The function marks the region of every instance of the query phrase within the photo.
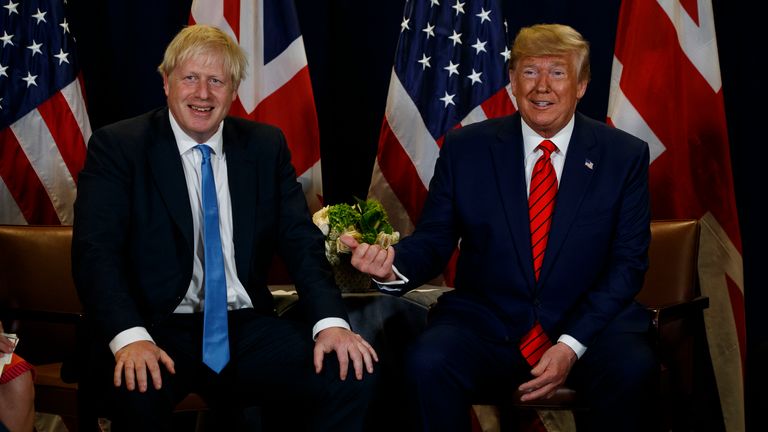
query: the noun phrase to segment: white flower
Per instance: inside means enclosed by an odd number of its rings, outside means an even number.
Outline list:
[[[384,249],[385,249],[399,241],[400,236],[398,231],[394,231],[391,235],[383,232],[379,232],[377,236],[376,243]]]
[[[330,206],[325,206],[313,214],[312,219],[313,223],[322,231],[324,236],[328,236],[330,228],[329,214],[329,210]]]

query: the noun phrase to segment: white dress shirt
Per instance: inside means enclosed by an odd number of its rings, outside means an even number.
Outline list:
[[[204,309],[204,294],[202,289],[204,274],[204,245],[200,239],[202,232],[201,154],[195,147],[200,144],[185,133],[169,111],[170,123],[181,157],[192,213],[194,249],[192,278],[186,294],[173,313],[202,313]],[[254,307],[251,300],[237,276],[233,237],[232,208],[229,190],[226,157],[223,151],[222,122],[216,132],[205,144],[212,148],[211,161],[219,210],[219,226],[221,234],[227,292],[227,310],[235,310]],[[109,345],[113,353],[130,343],[142,340],[153,341],[145,327],[132,327],[121,332],[113,338]],[[319,320],[313,328],[313,338],[322,330],[331,327],[351,328],[344,319],[331,317]]]

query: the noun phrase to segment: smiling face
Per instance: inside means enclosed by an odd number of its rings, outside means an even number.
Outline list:
[[[236,95],[236,89],[233,85],[232,80],[225,70],[223,59],[219,53],[209,52],[191,56],[172,70],[170,74],[163,74],[164,89],[170,111],[185,133],[199,143],[204,143],[216,132],[220,124],[226,116]]]
[[[535,131],[545,138],[550,138],[558,132],[569,122],[575,111],[578,102],[584,94],[588,84],[587,80],[579,81],[575,54],[524,57],[518,60],[514,69],[510,71],[511,86],[518,105],[518,109],[524,121]]]

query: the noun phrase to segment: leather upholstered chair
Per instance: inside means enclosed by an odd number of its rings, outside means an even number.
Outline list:
[[[79,338],[77,333],[83,329],[84,317],[71,274],[71,252],[72,226],[30,226],[0,225],[0,317],[3,321],[6,331],[18,333],[20,340],[17,352],[35,366],[35,402],[37,411],[60,415],[69,431],[90,430],[96,428],[96,419],[88,414],[88,421],[83,418],[86,412],[77,402],[84,396],[77,394],[78,389],[75,356],[88,343],[83,334]],[[177,406],[174,412],[203,411],[208,408],[199,396],[191,394]]]
[[[658,220],[651,223],[652,240],[649,251],[649,267],[643,287],[636,299],[652,312],[656,346],[661,364],[659,391],[659,405],[663,430],[675,430],[686,422],[681,418],[693,408],[688,405],[693,397],[694,343],[703,331],[703,310],[709,306],[709,298],[700,296],[697,275],[697,265],[699,234],[698,220]],[[583,408],[576,391],[562,387],[553,398],[521,403],[518,392],[513,399],[512,405],[517,408],[578,410]]]

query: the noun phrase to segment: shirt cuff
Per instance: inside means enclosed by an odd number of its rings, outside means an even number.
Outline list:
[[[392,269],[395,274],[398,278],[396,280],[387,282],[381,282],[375,279],[372,280],[377,284],[379,291],[386,292],[401,292],[402,290],[401,284],[402,286],[409,282],[409,279],[399,272],[399,270],[393,265]]]
[[[351,328],[347,321],[343,319],[335,317],[330,317],[319,320],[314,326],[312,332],[313,336],[313,340],[316,340],[318,334],[323,330],[333,327],[340,327],[351,331]]]
[[[154,341],[145,328],[140,326],[136,326],[125,330],[117,334],[109,343],[109,347],[113,355],[122,348],[131,343],[144,340],[154,343]]]
[[[559,337],[557,342],[561,342],[565,344],[571,348],[575,353],[577,355],[577,359],[580,359],[587,349],[587,347],[582,344],[577,340],[571,336],[566,334],[564,334]]]

